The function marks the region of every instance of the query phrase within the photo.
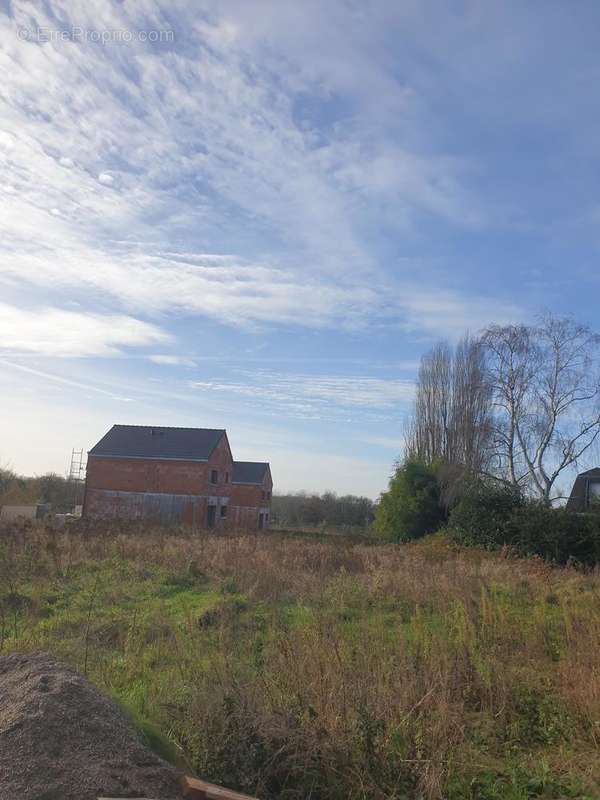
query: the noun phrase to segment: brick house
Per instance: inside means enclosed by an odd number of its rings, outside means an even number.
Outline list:
[[[164,524],[181,523],[204,528],[231,528],[262,529],[269,525],[272,482],[269,463],[234,462],[225,429],[209,429],[114,425],[102,439],[89,451],[88,456],[83,516],[90,519],[147,519]]]
[[[232,518],[236,527],[253,527],[257,508],[259,509],[258,522],[258,528],[261,529],[267,526],[269,521],[272,489],[272,481],[269,464],[260,462],[234,462],[233,467],[232,492],[231,496],[232,510]]]

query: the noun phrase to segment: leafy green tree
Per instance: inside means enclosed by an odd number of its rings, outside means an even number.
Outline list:
[[[375,510],[374,530],[381,537],[392,541],[403,542],[421,537],[438,529],[445,522],[445,512],[440,501],[440,489],[437,477],[437,468],[416,460],[410,459],[397,466],[394,474],[390,480],[387,492],[383,493]]]

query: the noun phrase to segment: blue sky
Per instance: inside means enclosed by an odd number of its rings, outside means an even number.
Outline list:
[[[228,428],[235,458],[271,460],[276,489],[338,490],[377,495],[384,487],[401,442],[419,358],[439,337],[451,339],[492,322],[525,321],[544,308],[600,327],[598,251],[600,244],[600,59],[597,46],[600,10],[596,2],[406,2],[247,0],[215,2],[69,2],[15,2],[0,17],[0,463],[28,473],[67,469],[72,446],[89,449],[113,422]]]

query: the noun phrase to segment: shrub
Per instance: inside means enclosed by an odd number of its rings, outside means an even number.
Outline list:
[[[418,538],[436,530],[445,520],[445,513],[440,502],[440,491],[435,468],[415,460],[408,460],[397,468],[389,483],[388,491],[382,494],[375,511],[374,531],[381,537],[392,541],[403,542]]]
[[[597,564],[600,560],[600,519],[593,515],[576,514],[563,508],[551,508],[531,501],[514,513],[511,526],[515,529],[515,539],[513,543],[522,554],[531,555],[536,554],[559,564],[572,560],[588,565]]]
[[[511,524],[514,513],[525,505],[525,500],[517,488],[497,482],[478,479],[465,485],[460,493],[458,502],[450,513],[449,526],[455,539],[464,544],[476,544],[490,549],[506,544],[512,544],[515,535]]]
[[[450,514],[449,525],[453,538],[463,544],[481,546],[492,549],[508,545],[524,555],[538,555],[547,560],[560,564],[572,560],[585,565],[592,565],[600,562],[600,517],[589,514],[577,514],[562,508],[552,508],[537,502],[525,500],[518,490],[510,486],[478,480],[464,488],[457,504]]]

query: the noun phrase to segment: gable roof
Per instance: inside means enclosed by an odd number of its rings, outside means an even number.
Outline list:
[[[108,432],[89,452],[89,456],[187,460],[206,461],[221,439],[227,432],[223,429],[184,428],[126,425],[114,425]]]
[[[265,462],[244,462],[234,461],[233,466],[233,470],[232,483],[237,484],[247,484],[262,485],[266,473],[269,469],[269,464]]]
[[[600,478],[600,467],[595,467],[581,473],[579,473],[577,477],[596,478]]]
[[[589,482],[595,483],[600,480],[600,468],[593,468],[579,474],[576,478],[572,488],[570,496],[567,502],[567,509],[574,511],[583,512],[587,510],[589,505]]]

